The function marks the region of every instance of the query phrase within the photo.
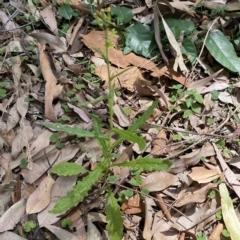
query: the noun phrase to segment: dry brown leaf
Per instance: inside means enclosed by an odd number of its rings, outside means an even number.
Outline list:
[[[229,184],[230,184],[237,195],[239,198],[240,196],[240,183],[234,173],[228,166],[222,156],[220,152],[215,143],[213,143],[213,146],[215,150],[217,157],[218,161],[219,161],[225,176]]]
[[[138,68],[132,67],[134,68],[130,68],[119,76],[113,80],[113,82],[115,85],[115,89],[125,88],[132,92],[136,91],[135,90],[134,84],[141,74],[140,70]],[[109,83],[107,67],[106,65],[101,65],[103,66],[97,66],[95,69],[95,74],[99,76],[101,79],[105,81],[104,85],[104,88],[108,88],[108,81]],[[122,70],[111,66],[110,67],[111,74],[117,74],[121,72],[122,72]]]
[[[130,53],[126,55],[124,55],[122,51],[116,49],[115,46],[117,46],[118,39],[118,35],[112,35],[111,38],[112,41],[114,46],[110,47],[109,52],[109,59],[111,63],[119,67],[124,69],[131,64],[139,68],[141,68],[155,72],[156,77],[163,75],[164,71],[165,70],[157,68],[155,64],[151,61],[136,55],[134,53]],[[100,31],[92,31],[86,35],[80,35],[82,36],[82,40],[86,46],[93,50],[95,52],[95,56],[103,58],[101,57],[103,56],[96,51],[100,50],[105,49],[105,39],[104,32]]]
[[[209,240],[220,240],[221,238],[222,231],[224,228],[223,224],[222,223],[218,223],[218,224],[213,230],[208,239]]]
[[[200,185],[197,187],[191,187],[185,191],[182,191],[179,195],[175,203],[174,204],[175,207],[180,207],[190,203],[201,203],[205,201],[206,200],[206,196],[209,190],[214,188],[218,186],[218,183],[210,183],[206,185]]]
[[[138,194],[136,194],[136,195],[130,198],[123,203],[121,207],[121,210],[124,211],[125,214],[134,214],[139,213],[144,211],[144,205],[142,200]]]
[[[42,211],[38,214],[38,220],[39,224],[41,227],[48,224],[52,224],[58,221],[59,219],[58,214],[54,214],[47,212],[50,210],[54,207],[59,198],[66,195],[68,191],[70,191],[75,184],[77,179],[77,176],[72,176],[70,177],[58,177],[55,183],[52,188],[50,200],[50,204]]]
[[[143,180],[140,186],[143,190],[143,188],[147,188],[150,192],[159,191],[160,191],[170,186],[178,181],[178,179],[175,175],[165,172],[154,172],[149,174],[148,174],[146,178],[144,179]]]
[[[53,122],[57,122],[57,117],[56,117],[52,103],[55,98],[61,94],[63,88],[64,87],[58,84],[57,85],[57,80],[51,68],[51,67],[47,53],[45,51],[45,47],[47,46],[43,45],[44,46],[39,45],[39,49],[40,55],[39,60],[40,58],[40,65],[42,72],[44,78],[46,82],[45,99],[45,117],[52,121]]]
[[[151,240],[152,236],[152,231],[151,231],[153,219],[153,210],[151,205],[152,201],[153,200],[147,197],[145,199],[145,218],[143,234],[143,238],[146,240]]]
[[[36,32],[38,31],[31,33],[30,36],[38,40],[38,41],[41,45],[45,46],[45,44],[49,44],[51,51],[51,52],[56,53],[61,53],[66,51],[67,49],[67,48],[63,41],[58,37],[53,35],[46,32]]]
[[[220,177],[218,170],[215,168],[210,170],[203,167],[194,167],[193,169],[192,167],[192,172],[189,174],[188,175],[193,181],[197,181],[199,183],[206,183],[210,182],[215,179],[219,177]]]
[[[117,104],[116,103],[113,107],[114,113],[116,116],[118,120],[119,125],[122,127],[128,127],[130,124],[128,117],[126,116],[121,107]]]
[[[130,171],[129,168],[125,167],[124,167],[115,166],[110,168],[114,175],[117,179],[124,179],[122,178],[127,177]],[[132,150],[133,144],[132,144],[125,149],[124,149],[119,157],[115,162],[116,164],[131,160],[133,152],[133,148]]]
[[[0,233],[13,229],[19,221],[21,221],[25,214],[26,199],[23,199],[18,202],[12,205],[4,214],[0,219]]]
[[[152,144],[152,148],[151,153],[154,157],[158,157],[164,155],[166,155],[167,152],[165,146],[166,146],[168,141],[167,138],[166,132],[163,128],[162,130],[160,130],[156,137],[153,139]]]
[[[82,215],[80,210],[76,209],[76,210],[70,212],[70,214],[68,216],[72,223],[71,227],[75,229],[77,230],[72,233],[80,240],[87,240],[87,235],[86,231],[85,226]]]
[[[55,17],[55,13],[53,12],[52,7],[50,4],[49,6],[45,7],[40,13],[42,17],[44,22],[48,25],[53,33],[57,36],[58,36],[58,31],[57,22]]]
[[[51,176],[49,174],[45,179],[44,178],[38,187],[30,196],[27,201],[26,208],[26,212],[27,214],[31,214],[40,212],[48,206],[50,202],[50,198],[51,190],[55,182]]]

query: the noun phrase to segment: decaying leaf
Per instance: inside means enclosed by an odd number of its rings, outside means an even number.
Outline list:
[[[154,157],[158,157],[164,155],[166,155],[167,151],[165,146],[167,145],[167,140],[168,142],[166,132],[163,128],[162,130],[160,130],[156,137],[153,139],[152,144],[152,148],[151,153]]]
[[[44,44],[43,46],[39,45],[40,57],[40,64],[43,76],[46,82],[45,99],[45,117],[54,122],[58,121],[57,120],[52,103],[55,98],[61,94],[63,88],[64,87],[59,84],[57,84],[57,80],[51,68],[50,61],[49,63],[49,58],[45,50],[46,46]]]
[[[203,167],[194,167],[193,169],[192,167],[192,172],[189,174],[188,174],[191,178],[193,180],[198,182],[199,183],[205,183],[210,182],[215,179],[219,177],[220,176],[218,170],[216,169],[207,169]]]
[[[43,181],[42,181],[38,187],[31,195],[28,199],[27,201],[26,210],[27,214],[37,213],[41,211],[47,207],[50,202],[50,198],[51,190],[55,182],[49,174]]]

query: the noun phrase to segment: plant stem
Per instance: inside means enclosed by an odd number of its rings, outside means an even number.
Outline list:
[[[112,80],[113,80],[111,76],[110,68],[109,55],[109,39],[108,28],[107,26],[104,32],[105,32],[105,40],[106,38],[105,46],[106,48],[105,55],[106,53],[105,57],[107,66],[108,82],[109,95],[108,99],[109,115],[109,127],[110,125],[109,134],[109,140],[108,142],[109,146],[109,150],[113,149],[111,147],[112,130],[113,128],[113,112],[114,94],[114,90],[112,86]]]

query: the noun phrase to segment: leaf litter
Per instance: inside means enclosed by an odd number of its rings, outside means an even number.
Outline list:
[[[240,9],[231,3],[221,2],[221,7],[212,2],[163,2],[142,1],[137,4],[126,1],[123,8],[118,0],[115,5],[108,3],[112,9],[111,35],[111,46],[109,52],[109,70],[104,55],[106,41],[104,33],[94,22],[91,12],[94,11],[101,17],[107,6],[76,1],[53,3],[41,1],[24,1],[20,5],[14,1],[4,1],[0,11],[1,26],[0,71],[0,134],[0,177],[1,181],[0,190],[0,239],[44,239],[42,234],[48,234],[49,239],[118,239],[120,233],[127,239],[226,239],[229,233],[232,239],[239,239],[239,216],[235,215],[240,195],[238,170],[239,166],[239,88],[238,25],[228,29],[238,18],[231,12]],[[115,181],[99,182],[77,206],[61,215],[50,213],[60,197],[64,197],[88,172],[96,167],[103,154],[97,139],[86,137],[80,138],[39,125],[40,121],[58,123],[90,130],[94,128],[93,114],[103,119],[104,131],[108,131],[109,124],[107,119],[108,71],[114,76],[114,127],[123,130],[131,127],[138,116],[143,114],[151,105],[154,99],[158,99],[158,103],[152,115],[137,132],[145,138],[147,146],[140,150],[137,144],[123,143],[114,150],[117,159],[107,175]],[[172,160],[172,167],[167,171],[140,172],[136,169],[130,170],[121,164],[134,162],[135,158],[149,156]],[[87,170],[72,176],[57,176],[50,172],[54,164],[73,162]],[[24,231],[24,226],[34,215],[38,227],[30,233]],[[115,224],[102,213],[107,209],[108,217],[112,208],[117,209]],[[112,187],[106,202],[106,184]],[[70,221],[69,225],[62,224],[66,219]]]

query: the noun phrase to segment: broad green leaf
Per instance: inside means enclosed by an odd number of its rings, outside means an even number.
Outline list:
[[[111,12],[113,16],[114,20],[115,18],[116,25],[120,26],[125,24],[131,21],[134,15],[133,14],[131,10],[131,9],[124,7],[120,7],[116,6],[116,7],[111,8]]]
[[[155,158],[147,157],[145,158],[140,158],[132,161],[120,163],[118,164],[113,164],[113,166],[120,166],[127,167],[135,169],[142,169],[148,171],[164,171],[168,170],[171,166],[172,165],[171,161],[167,160],[163,160]]]
[[[126,29],[123,33],[125,37],[126,41],[125,44],[128,49],[132,49],[135,53],[143,56],[147,58],[150,58],[156,55],[158,51],[157,46],[155,40],[154,33],[149,30],[146,28],[141,24],[137,24],[126,28]]]
[[[211,32],[208,36],[206,42],[206,46],[211,55],[222,65],[231,71],[234,72],[240,73],[240,59],[238,58],[236,53],[232,44],[229,40],[223,33],[219,31],[214,31],[216,32]]]
[[[112,192],[109,192],[107,196],[106,213],[106,219],[108,223],[106,229],[108,230],[108,234],[111,240],[120,240],[122,239],[123,231],[123,218],[120,210],[120,206],[118,205],[117,200],[114,196]]]
[[[144,125],[149,118],[153,112],[155,108],[158,104],[158,100],[155,100],[149,108],[135,121],[134,121],[133,125],[128,128],[128,130],[132,133],[136,133],[139,129],[140,127]],[[125,139],[121,137],[114,143],[113,147],[115,147],[119,145],[124,139],[125,141]]]
[[[73,10],[70,6],[66,4],[62,4],[58,9],[58,13],[61,14],[59,15],[68,20],[70,20],[72,18],[73,14]]]
[[[201,94],[195,94],[194,96],[197,102],[201,104],[202,102],[203,104],[203,98]]]
[[[63,197],[59,199],[59,200],[56,204],[53,209],[48,212],[56,214],[58,213],[62,213],[70,209],[75,206],[76,206],[81,202],[83,201],[84,197],[88,195],[88,192],[92,187],[103,175],[103,171],[104,171],[106,167],[106,163],[102,163],[98,164],[96,168],[92,171],[90,173],[74,186],[73,190],[69,191],[66,196]]]
[[[194,62],[195,63],[197,55],[197,51],[195,46],[191,40],[189,39],[185,39],[182,44],[181,49],[182,54],[184,54],[193,66]]]
[[[223,219],[226,227],[230,234],[232,240],[239,240],[240,238],[240,223],[238,218],[236,214],[233,206],[232,199],[230,198],[228,190],[224,182],[219,185],[219,190],[221,198],[221,203]]]
[[[128,130],[123,130],[115,128],[113,128],[113,132],[117,133],[118,134],[124,139],[131,142],[137,143],[139,146],[139,148],[141,151],[144,150],[144,149],[146,145],[146,141],[141,137],[140,137]]]
[[[198,114],[202,113],[201,112],[201,106],[197,103],[193,103],[191,106],[192,111]]]
[[[192,111],[190,110],[186,110],[185,112],[184,110],[183,118],[187,118],[192,115]]]
[[[59,176],[71,176],[86,172],[86,170],[81,166],[75,163],[72,163],[64,162],[53,166],[51,170],[51,172],[58,175]]]
[[[42,123],[40,124],[48,128],[58,130],[56,131],[62,132],[66,132],[71,135],[76,135],[78,137],[82,137],[99,138],[108,139],[108,137],[102,134],[100,134],[88,131],[84,129],[81,129],[75,126],[76,127],[71,127],[66,125],[51,123],[40,122]]]
[[[191,34],[192,32],[195,28],[194,23],[192,21],[188,21],[179,19],[165,19],[166,22],[170,29],[171,28],[177,27],[177,28],[181,31],[179,32],[184,31],[184,34],[185,36]],[[163,24],[164,23],[160,22],[160,28],[161,30],[164,29]]]

